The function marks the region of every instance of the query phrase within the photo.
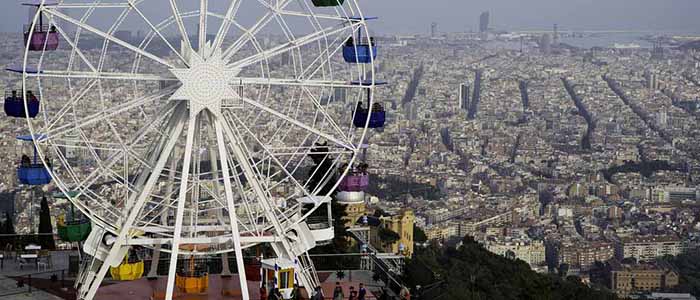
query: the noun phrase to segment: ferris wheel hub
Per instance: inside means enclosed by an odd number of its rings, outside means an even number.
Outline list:
[[[221,48],[212,49],[208,42],[199,53],[190,48],[185,50],[188,61],[190,66],[183,68],[174,68],[170,70],[173,74],[182,84],[170,98],[170,100],[176,100],[189,101],[190,115],[196,115],[201,111],[205,109],[211,111],[215,116],[220,114],[222,101],[237,101],[240,97],[229,83],[230,79],[237,76],[241,70],[227,67],[222,55]]]

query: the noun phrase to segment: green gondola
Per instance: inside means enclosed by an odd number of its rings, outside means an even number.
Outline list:
[[[72,242],[81,242],[87,239],[91,231],[91,222],[85,218],[81,220],[69,221],[63,222],[59,221],[57,225],[57,231],[59,236],[63,241]]]
[[[59,216],[57,223],[57,232],[61,240],[68,242],[81,242],[87,239],[91,231],[91,223],[89,219],[82,217],[83,218],[76,217],[76,213],[72,204],[69,216]],[[67,193],[56,192],[52,195],[56,199],[65,199],[78,197],[79,191],[71,191]]]
[[[312,0],[313,5],[317,7],[328,7],[339,6],[343,4],[345,0]]]

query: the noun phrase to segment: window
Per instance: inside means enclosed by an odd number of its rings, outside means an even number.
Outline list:
[[[279,271],[279,287],[280,289],[284,289],[293,288],[294,280],[293,278],[294,274],[294,269],[284,269]]]

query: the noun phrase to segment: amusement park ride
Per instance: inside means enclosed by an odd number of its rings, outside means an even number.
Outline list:
[[[42,0],[24,4],[31,10],[31,20],[24,29],[25,50],[21,66],[6,69],[21,76],[22,86],[8,89],[3,106],[8,117],[27,119],[27,134],[17,138],[26,146],[17,168],[18,183],[26,186],[49,185],[57,197],[69,201],[71,210],[57,221],[58,236],[64,241],[80,243],[82,264],[76,283],[78,299],[95,299],[102,281],[109,274],[113,280],[144,280],[143,252],[153,257],[152,270],[156,269],[162,252],[169,261],[164,287],[152,297],[170,299],[190,294],[203,295],[216,293],[250,299],[251,286],[279,291],[287,300],[297,285],[311,296],[321,284],[307,251],[333,239],[334,232],[330,201],[336,187],[347,201],[365,189],[370,178],[356,161],[370,128],[384,127],[385,111],[373,98],[376,87],[385,83],[375,80],[375,61],[379,49],[367,26],[372,17],[364,16],[356,0],[238,0],[222,1],[68,0],[56,1]],[[211,291],[210,276],[195,258],[235,256],[237,284],[227,290]],[[259,260],[258,272],[246,271],[243,250],[266,246],[275,253]],[[322,104],[337,89],[347,89],[350,99]],[[125,30],[140,32],[133,38],[123,36]],[[285,54],[292,62],[276,63]]]

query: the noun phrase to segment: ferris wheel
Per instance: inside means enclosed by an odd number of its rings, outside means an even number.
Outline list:
[[[242,250],[261,244],[270,244],[275,253],[275,263],[294,265],[293,280],[311,292],[319,283],[307,251],[334,238],[329,196],[349,171],[354,173],[356,157],[369,128],[383,127],[386,112],[374,99],[374,90],[384,82],[375,80],[375,60],[378,48],[368,26],[373,18],[363,15],[357,0],[248,0],[214,1],[75,0],[55,1],[43,0],[25,4],[34,11],[25,32],[25,51],[22,66],[7,69],[22,74],[21,94],[15,92],[5,103],[18,103],[13,116],[26,118],[36,154],[33,173],[42,179],[35,184],[55,184],[76,208],[91,220],[92,230],[84,243],[84,251],[93,259],[79,277],[79,299],[93,299],[108,270],[120,265],[135,246],[170,253],[166,298],[172,300],[179,257],[201,256],[231,253],[236,259],[242,299],[249,299]]]

